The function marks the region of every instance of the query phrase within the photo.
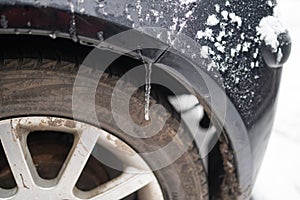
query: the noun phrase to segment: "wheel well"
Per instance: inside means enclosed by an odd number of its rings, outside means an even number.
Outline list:
[[[207,171],[210,194],[212,199],[229,195],[229,197],[235,197],[239,194],[237,176],[234,154],[232,150],[230,142],[223,130],[223,133],[208,156],[209,165]],[[1,45],[8,48],[11,50],[2,53],[3,55],[14,52],[23,54],[25,53],[19,50],[29,45],[34,44],[36,52],[43,59],[44,53],[54,51],[55,55],[50,56],[57,56],[62,61],[71,61],[75,58],[76,65],[80,65],[88,54],[93,50],[93,47],[83,45],[72,41],[73,40],[58,38],[54,40],[49,37],[40,36],[24,35],[17,36],[13,35],[0,35]],[[108,69],[110,74],[120,77],[130,70],[139,65],[143,65],[142,60],[137,60],[126,55],[121,55]],[[159,102],[163,101],[168,102],[167,97],[172,94],[172,91],[163,86],[157,84],[152,86],[152,96]],[[177,80],[170,75],[166,71],[160,70],[156,72],[160,78],[169,79],[182,94],[189,94],[189,90]],[[209,118],[209,114],[206,114],[206,118],[200,121],[200,126],[207,127],[211,120]],[[167,109],[177,117],[179,116],[170,103],[167,103]],[[209,106],[204,106],[206,113],[210,112]],[[60,52],[68,52],[67,55],[74,55],[69,57],[64,53]],[[1,58],[0,65],[3,65],[3,58]],[[233,184],[230,186],[226,186],[226,184]],[[23,55],[26,56],[35,56],[33,55]],[[229,169],[228,164],[232,165]],[[43,52],[39,50],[43,48]],[[118,67],[120,64],[122,68]],[[62,58],[61,55],[65,55]]]

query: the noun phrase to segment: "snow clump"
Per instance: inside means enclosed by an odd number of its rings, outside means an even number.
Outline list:
[[[216,15],[212,14],[214,15],[210,15],[207,20],[207,25],[211,26],[215,26],[216,25],[220,22]]]
[[[279,20],[277,17],[272,16],[269,16],[262,18],[260,22],[258,27],[255,29],[257,29],[257,33],[260,37],[260,39],[264,41],[266,45],[268,45],[272,47],[273,52],[277,52],[277,51],[279,47],[280,43],[278,40],[278,36],[283,33],[287,32],[287,30]]]

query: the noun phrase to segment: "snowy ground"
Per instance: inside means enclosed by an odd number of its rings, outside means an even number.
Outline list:
[[[284,199],[289,200],[300,200],[300,116],[300,67],[298,63],[300,63],[300,58],[298,55],[300,51],[300,0],[278,0],[281,13],[281,18],[289,30],[293,41],[292,53],[289,61],[284,67],[279,101],[276,120],[273,131],[263,165],[260,172],[254,192],[253,196],[255,200],[280,200]]]

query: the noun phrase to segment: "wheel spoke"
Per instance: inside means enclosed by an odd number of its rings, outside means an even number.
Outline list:
[[[152,174],[148,172],[128,173],[125,172],[118,177],[108,182],[89,192],[95,196],[91,198],[91,200],[95,200],[116,199],[121,199],[137,191],[152,182],[153,180]],[[124,170],[127,171],[133,171],[131,170]]]
[[[1,124],[0,127],[2,131],[0,135],[1,141],[9,163],[11,169],[17,184],[19,188],[31,189],[35,187],[34,180],[32,174],[32,169],[30,169],[30,162],[32,165],[31,156],[27,154],[30,152],[26,151],[23,151],[27,148],[24,148],[26,144],[26,138],[22,137],[21,133],[18,133],[18,129],[14,127],[13,126],[12,122],[11,120],[11,124],[5,123],[7,124]]]
[[[75,138],[75,144],[74,144],[69,156],[68,157],[64,164],[63,168],[59,177],[60,177],[59,183],[60,189],[64,190],[68,188],[72,190],[80,176],[91,153],[96,143],[99,136],[97,132],[92,128],[88,128],[83,131],[83,132],[78,134],[77,141]]]
[[[8,189],[4,189],[0,188],[0,199],[10,199],[10,197],[14,195],[15,193],[16,195],[17,189],[17,188],[10,189],[6,190]]]

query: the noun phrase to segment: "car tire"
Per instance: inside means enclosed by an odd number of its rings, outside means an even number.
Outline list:
[[[1,94],[0,105],[0,114],[2,120],[19,117],[38,116],[45,116],[60,117],[70,119],[74,117],[72,111],[72,98],[74,83],[82,59],[80,48],[76,49],[60,48],[59,45],[23,42],[13,45],[8,43],[1,46],[0,89]],[[168,119],[160,132],[154,136],[146,139],[133,137],[128,135],[118,128],[111,110],[111,100],[114,87],[119,79],[118,75],[122,74],[119,70],[123,66],[117,66],[105,71],[99,83],[96,95],[95,108],[99,123],[107,131],[120,138],[138,152],[148,152],[154,149],[162,147],[172,140],[178,130],[185,132],[185,137],[175,142],[179,149],[185,141],[191,140],[191,136],[186,128],[179,130],[180,118],[176,112],[170,106],[165,96],[154,89],[151,96],[151,104],[158,104],[164,106],[168,115]],[[208,199],[208,187],[206,174],[196,146],[192,143],[186,152],[179,158],[169,165],[154,172],[155,175],[162,189],[163,193],[165,199],[176,199],[201,200]],[[144,120],[144,91],[140,87],[131,98],[130,103],[129,110],[132,120],[137,124],[143,126],[148,123]],[[94,121],[87,115],[83,113],[80,119],[76,119],[88,124],[94,124]],[[83,86],[82,96],[89,95],[89,90],[88,86]],[[123,85],[130,87],[131,83],[124,81]],[[152,161],[145,158],[146,162],[151,166]],[[168,159],[168,155],[162,155],[162,159]],[[151,113],[159,118],[160,113]],[[90,69],[92,73],[96,69]],[[117,91],[121,93],[125,91]]]

